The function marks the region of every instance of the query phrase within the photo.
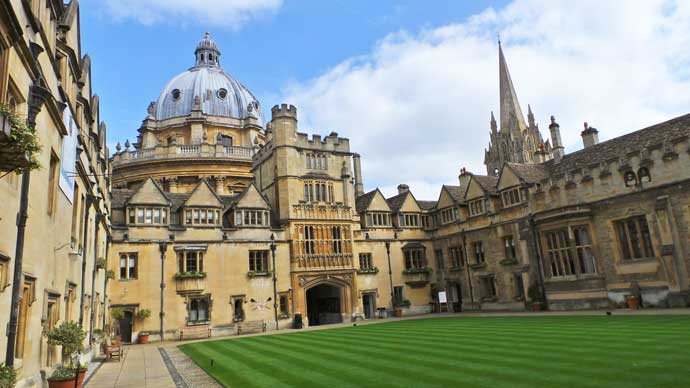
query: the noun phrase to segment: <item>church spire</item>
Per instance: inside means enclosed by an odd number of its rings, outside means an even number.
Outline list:
[[[523,130],[527,127],[516,94],[509,72],[500,41],[499,39],[499,76],[500,98],[500,129],[503,131]]]

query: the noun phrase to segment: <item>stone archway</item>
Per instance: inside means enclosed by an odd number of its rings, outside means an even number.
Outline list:
[[[342,287],[328,283],[322,283],[306,290],[307,314],[309,325],[313,326],[340,323],[343,321],[343,315],[344,301],[343,295],[344,291]]]
[[[353,308],[356,304],[355,292],[351,273],[341,273],[337,274],[302,274],[294,277],[295,295],[295,312],[303,314],[303,320],[310,326],[350,321],[352,318]]]

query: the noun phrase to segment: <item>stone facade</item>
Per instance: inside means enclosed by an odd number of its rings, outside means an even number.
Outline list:
[[[17,223],[24,176],[0,167],[0,287],[0,327],[8,328],[12,303],[13,284],[19,285],[19,310],[13,363],[18,375],[18,387],[42,386],[60,361],[60,349],[47,343],[44,332],[64,321],[78,322],[87,333],[84,358],[89,359],[95,347],[89,345],[95,329],[103,329],[107,314],[106,273],[101,260],[107,258],[110,232],[110,215],[109,152],[105,146],[106,126],[99,120],[99,97],[92,93],[90,57],[80,51],[79,9],[76,0],[64,5],[63,1],[38,0],[30,2],[8,1],[0,3],[0,101],[23,120],[35,121],[35,128],[42,148],[37,158],[41,167],[30,172],[28,183],[28,211],[23,248],[17,249]],[[0,341],[3,362],[9,363],[12,357],[7,357],[8,339],[4,334]],[[19,280],[13,278],[20,250],[23,257]]]
[[[118,325],[127,340],[135,341],[141,332],[173,339],[191,334],[218,335],[234,334],[251,323],[263,322],[270,329],[289,326],[299,314],[304,324],[313,325],[372,318],[379,314],[418,314],[440,309],[524,310],[532,304],[531,297],[541,293],[550,309],[606,308],[622,304],[626,295],[639,293],[645,306],[688,305],[688,182],[690,118],[684,116],[599,144],[596,129],[587,126],[582,133],[586,149],[564,155],[559,126],[553,116],[549,125],[550,139],[544,142],[530,108],[524,121],[501,47],[499,56],[501,106],[500,131],[492,114],[491,144],[486,153],[487,176],[462,171],[457,185],[444,185],[436,201],[417,200],[407,185],[400,184],[397,195],[387,198],[377,189],[365,193],[359,155],[350,151],[349,140],[334,133],[324,137],[299,132],[297,108],[286,104],[273,107],[265,125],[259,102],[223,108],[221,92],[209,85],[197,91],[171,80],[158,101],[152,104],[132,150],[129,142],[113,156],[113,245],[108,263],[117,276],[108,286],[113,306],[123,308],[128,314]],[[198,68],[223,74],[223,82],[237,83],[219,66],[220,51],[207,34],[196,50],[197,65],[181,77],[193,77]],[[196,101],[188,111],[171,103],[184,94]],[[213,47],[213,63],[199,62],[205,47]],[[247,89],[240,89],[234,102],[252,95]],[[135,318],[142,309],[155,313],[146,319]],[[222,142],[230,136],[242,154]],[[445,291],[450,304],[439,304],[439,292]],[[161,106],[177,115],[161,117]]]

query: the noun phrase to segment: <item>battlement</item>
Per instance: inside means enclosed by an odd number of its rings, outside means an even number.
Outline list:
[[[272,119],[281,118],[292,118],[297,119],[297,108],[293,105],[284,103],[280,105],[275,105],[271,110],[272,115]]]
[[[310,139],[308,134],[298,132],[297,135],[295,145],[302,148],[310,149],[320,151],[350,152],[349,139],[341,137],[339,137],[337,133],[333,132],[324,138],[320,135],[316,134],[312,134]]]

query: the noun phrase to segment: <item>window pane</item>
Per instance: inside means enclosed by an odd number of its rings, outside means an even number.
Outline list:
[[[153,214],[153,222],[157,224],[160,224],[160,209],[154,209]]]
[[[145,223],[147,224],[151,224],[152,222],[152,210],[151,208],[147,208],[146,210],[145,217]]]

